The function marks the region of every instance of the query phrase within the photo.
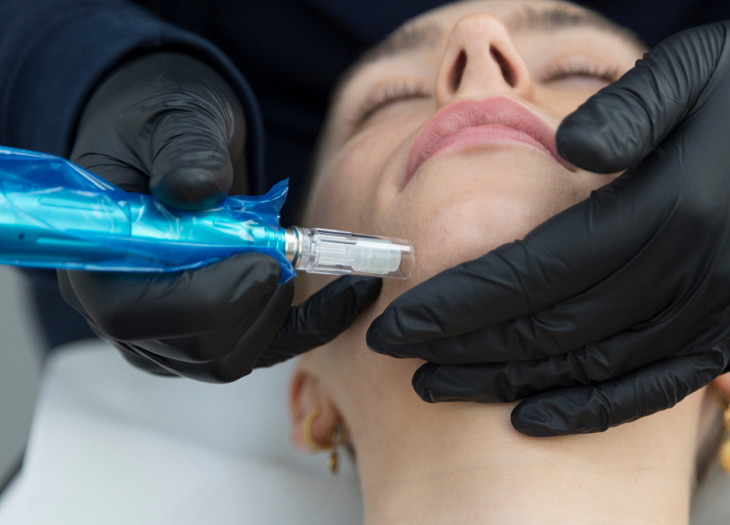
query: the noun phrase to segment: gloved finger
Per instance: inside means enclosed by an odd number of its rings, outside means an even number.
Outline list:
[[[130,341],[167,338],[201,333],[231,321],[250,305],[265,302],[273,294],[279,279],[280,267],[273,258],[257,253],[248,253],[234,256],[195,270],[170,273],[128,273],[68,271],[68,278],[71,290],[62,291],[67,302],[72,297],[66,297],[72,291],[89,317],[103,333],[114,339]]]
[[[329,284],[300,305],[292,307],[281,329],[257,363],[257,367],[270,366],[327,343],[351,326],[361,311],[377,299],[382,287],[382,279],[378,278],[358,276],[344,276]]]
[[[452,401],[507,402],[518,400],[552,389],[606,382],[644,367],[669,355],[694,355],[730,337],[726,316],[723,311],[690,327],[676,315],[683,312],[686,304],[678,303],[657,318],[611,337],[577,350],[540,360],[518,362],[510,361],[495,363],[443,365],[429,362],[418,369],[413,378],[414,389],[423,400],[430,402]],[[703,335],[696,337],[694,330]]]
[[[125,360],[136,368],[152,374],[171,377],[179,377],[179,375],[164,368],[149,359],[138,354],[121,345],[115,345]]]
[[[152,142],[153,158],[149,183],[151,193],[164,204],[179,209],[190,210],[211,208],[216,205],[225,197],[233,182],[234,174],[228,147],[228,124],[225,119],[217,118],[222,109],[210,109],[194,107],[170,111],[159,118],[156,131],[151,138]],[[198,104],[214,104],[214,100],[200,99]]]
[[[715,24],[687,30],[672,36],[651,50],[636,66],[617,81],[604,88],[589,99],[561,123],[556,136],[557,148],[561,156],[576,166],[593,172],[614,173],[636,164],[650,153],[685,117],[697,100],[713,74],[727,38],[725,24]]]
[[[204,382],[220,384],[233,382],[249,374],[257,363],[259,357],[279,329],[285,317],[282,313],[288,311],[291,304],[294,292],[294,286],[291,281],[278,287],[255,322],[243,333],[240,339],[232,350],[221,357],[206,363],[192,363],[168,358],[144,350],[136,349],[137,353],[146,357],[163,368],[182,376]]]
[[[393,340],[386,344],[374,334],[384,321],[385,316],[373,323],[374,327],[368,334],[368,344],[372,350],[394,357],[405,358],[416,357],[433,363],[446,364],[488,363],[538,360],[580,349],[618,334],[647,320],[655,318],[678,296],[674,287],[665,285],[672,270],[668,265],[657,267],[653,263],[651,250],[646,249],[634,257],[631,264],[653,266],[654,270],[639,282],[626,271],[616,272],[595,286],[564,301],[533,314],[475,329],[455,336],[444,331],[441,338],[414,343]],[[451,321],[448,317],[429,327],[432,331],[448,327]],[[644,297],[652,297],[652,301],[638,300]],[[401,321],[399,328],[412,321]],[[702,274],[700,267],[695,269],[698,276]],[[628,296],[637,300],[625,301]],[[681,251],[682,247],[677,245],[676,250]],[[442,309],[446,315],[450,310]],[[476,321],[481,320],[472,314]]]
[[[615,377],[628,366],[609,366],[611,352],[615,345],[604,343],[541,360],[521,362],[511,361],[498,363],[445,365],[433,363],[425,363],[414,373],[412,384],[417,394],[425,401],[432,403],[448,401],[469,401],[482,403],[509,402],[534,395],[547,389],[562,388],[604,381]],[[633,353],[642,365],[651,362],[653,355],[639,351]]]
[[[178,362],[194,364],[209,363],[218,360],[227,356],[238,346],[241,339],[259,320],[265,310],[270,307],[271,302],[282,296],[281,289],[288,289],[288,286],[280,285],[270,294],[263,295],[249,302],[232,312],[227,321],[223,321],[208,330],[190,335],[158,339],[140,340],[133,343],[135,348]],[[277,321],[282,322],[291,303],[283,306],[278,312]],[[177,366],[174,370],[184,370]]]
[[[591,300],[582,293],[571,300],[533,314],[458,335],[426,342],[412,344],[395,342],[387,345],[369,332],[367,342],[372,351],[398,358],[419,358],[433,363],[450,365],[540,360],[579,350],[596,341],[601,341],[621,332],[645,320],[649,317],[628,307],[618,308],[614,316],[606,316],[599,308],[591,308]],[[601,299],[600,306],[607,307],[605,296]],[[592,291],[591,296],[601,296],[598,292]]]
[[[708,384],[728,368],[728,353],[712,350],[700,354],[669,359],[657,362],[613,380],[597,385],[580,386],[546,392],[524,400],[513,410],[511,418],[513,427],[522,434],[535,437],[543,437],[598,432],[672,407],[688,395]]]
[[[167,367],[165,373],[169,375],[171,370],[178,370],[176,366],[170,363],[180,362],[196,363],[209,362],[219,358],[230,352],[268,304],[270,297],[265,295],[238,312],[228,322],[212,328],[207,331],[188,336],[163,339],[140,340],[130,344],[115,340],[98,327],[80,302],[70,283],[67,270],[58,270],[59,285],[62,295],[71,306],[84,316],[92,329],[99,337],[109,339],[124,354],[126,359],[139,368],[156,373],[164,373],[158,370],[161,366],[152,362],[148,356],[153,355],[166,359]],[[139,366],[140,359],[146,366]],[[283,310],[288,311],[289,303]]]
[[[589,383],[572,369],[574,353],[556,357],[541,361],[532,361],[521,363],[512,362],[488,364],[446,365],[426,363],[417,369],[412,379],[412,385],[415,391],[422,400],[431,403],[461,401],[485,403],[510,402],[536,394],[544,390],[543,385],[547,384],[549,389]]]

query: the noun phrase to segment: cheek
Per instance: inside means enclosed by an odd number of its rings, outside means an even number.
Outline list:
[[[551,114],[557,117],[561,120],[573,112],[591,96],[595,94],[599,89],[577,89],[569,91],[537,87],[535,90],[535,103],[541,107],[549,107]]]
[[[413,129],[418,128],[415,124],[417,116],[400,122],[389,122],[385,125],[362,132],[337,150],[326,163],[322,164],[317,174],[317,181],[308,204],[307,221],[309,226],[325,227],[379,235],[394,235],[390,233],[372,229],[380,223],[375,217],[391,204],[397,191],[392,174],[402,168],[406,154],[404,145]]]
[[[373,166],[366,165],[368,159],[358,155],[357,151],[352,152],[344,150],[319,170],[317,184],[313,189],[312,196],[307,207],[307,214],[304,226],[358,231],[357,225],[362,221],[359,217],[361,210],[366,209],[369,198],[369,188],[366,181],[375,177],[376,171]],[[348,166],[357,166],[357,169],[347,169]]]
[[[374,421],[391,426],[408,425],[409,417],[417,414],[427,405],[419,399],[411,386],[411,379],[415,371],[423,362],[415,359],[400,360],[376,354],[368,350],[364,342],[365,331],[373,316],[366,314],[360,318],[352,328],[331,343],[317,350],[318,366],[327,371],[325,375],[328,387],[350,429],[352,439],[356,450],[361,439],[373,440],[382,439],[383,431],[378,425],[373,425]]]

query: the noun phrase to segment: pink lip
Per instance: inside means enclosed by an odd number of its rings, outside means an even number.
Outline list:
[[[495,96],[486,99],[478,100],[465,100],[451,104],[436,114],[417,135],[411,147],[407,160],[405,185],[423,163],[438,152],[476,145],[494,144],[515,141],[529,144],[551,156],[562,165],[571,171],[576,169],[559,156],[555,144],[555,134],[548,124],[525,107],[507,96]]]

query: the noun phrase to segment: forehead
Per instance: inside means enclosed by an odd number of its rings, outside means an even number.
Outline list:
[[[551,0],[471,0],[452,3],[427,12],[407,22],[389,38],[397,38],[398,33],[421,26],[435,26],[447,31],[461,18],[473,13],[488,13],[501,20],[511,33],[531,31],[551,31],[582,27],[589,27],[616,33],[630,38],[634,35],[595,12],[567,2]]]
[[[451,3],[429,11],[411,19],[402,26],[403,27],[413,24],[436,22],[446,27],[450,27],[461,17],[477,12],[491,14],[506,23],[516,13],[522,10],[527,9],[539,11],[558,8],[566,12],[579,13],[586,10],[567,2],[548,0],[465,0]]]

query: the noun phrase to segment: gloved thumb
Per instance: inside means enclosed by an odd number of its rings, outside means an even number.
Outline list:
[[[278,334],[258,361],[255,367],[264,367],[273,365],[327,343],[351,326],[361,311],[378,298],[383,283],[380,278],[357,276],[345,276],[336,280],[315,294],[302,304],[292,307]]]
[[[246,121],[240,101],[224,78],[211,67],[195,58],[177,52],[163,51],[136,58],[121,66],[107,77],[94,92],[83,111],[71,159],[128,191],[150,192],[160,201],[170,207],[189,210],[204,209],[217,205],[229,191],[246,192],[246,168],[245,159]]]
[[[677,127],[694,105],[711,78],[721,55],[728,30],[726,22],[680,32],[660,43],[619,80],[604,88],[590,98],[562,122],[557,132],[557,149],[562,157],[580,168],[599,173],[613,173],[635,165],[663,141],[669,133]]]
[[[149,185],[151,193],[164,204],[179,209],[203,209],[215,206],[225,197],[231,187],[235,174],[229,146],[230,127],[233,119],[226,115],[230,110],[215,97],[187,97],[178,99],[178,107],[158,118],[156,132],[151,137],[153,157]]]

